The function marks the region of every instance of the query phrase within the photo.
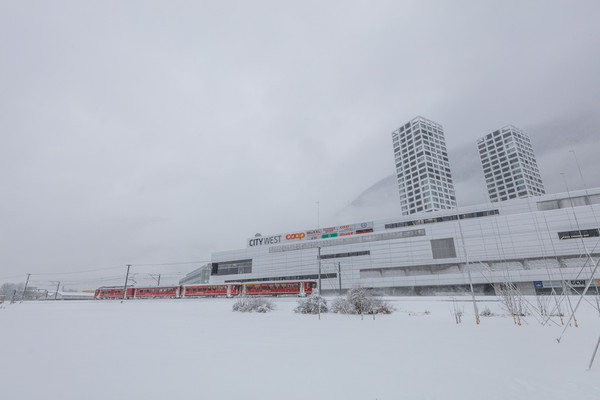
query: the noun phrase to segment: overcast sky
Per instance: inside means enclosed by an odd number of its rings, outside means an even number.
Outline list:
[[[152,264],[210,260],[211,252],[245,247],[246,239],[258,232],[266,234],[357,222],[339,219],[341,211],[373,184],[395,172],[390,132],[419,114],[443,124],[451,157],[474,144],[477,138],[507,124],[535,130],[534,144],[555,143],[546,154],[568,152],[569,131],[556,141],[556,129],[542,130],[584,117],[596,122],[600,105],[600,2],[594,1],[534,2],[323,1],[304,2],[119,2],[1,1],[0,6],[0,282],[22,280],[27,272],[39,274],[117,267],[105,274],[121,273],[125,264]],[[82,275],[37,275],[38,282],[60,278],[83,281]],[[175,274],[195,267],[187,264],[160,268]],[[454,171],[458,191],[468,178]],[[598,134],[593,125],[587,137],[597,145]],[[547,188],[557,171],[546,176],[540,164]],[[589,180],[596,183],[598,173],[590,169]],[[157,270],[140,266],[136,270],[139,274]],[[583,161],[597,157],[581,155]]]

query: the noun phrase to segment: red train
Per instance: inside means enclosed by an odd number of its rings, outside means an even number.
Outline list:
[[[268,282],[236,283],[217,284],[213,285],[209,284],[151,287],[127,288],[126,296],[128,299],[135,298],[187,298],[212,297],[259,296],[267,296],[290,295],[303,296],[310,295],[317,286],[316,281],[294,281],[276,282],[270,281]],[[124,299],[124,291],[123,287],[102,287],[96,290],[94,298],[99,299]]]

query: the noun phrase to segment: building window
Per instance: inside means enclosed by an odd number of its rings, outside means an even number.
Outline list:
[[[595,237],[599,237],[600,235],[599,229],[589,229],[585,230],[578,230],[572,231],[558,232],[558,234],[559,240],[572,239],[578,238]]]
[[[327,254],[321,255],[320,259],[326,259],[339,258],[352,257],[359,256],[370,255],[370,251],[360,251],[356,252],[341,253],[333,254]]]
[[[217,263],[213,263],[212,268],[211,275],[223,275],[244,274],[252,272],[252,259],[246,260],[240,260],[223,262]]]
[[[453,238],[447,238],[443,239],[435,239],[430,241],[432,250],[433,257],[434,259],[455,258],[456,256],[456,252]]]

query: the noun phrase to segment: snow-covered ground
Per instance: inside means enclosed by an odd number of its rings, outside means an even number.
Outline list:
[[[457,325],[450,311],[453,303],[447,298],[390,298],[397,310],[393,315],[369,317],[323,314],[320,321],[316,316],[293,314],[297,298],[275,298],[276,310],[266,314],[232,313],[232,299],[193,299],[171,300],[26,302],[19,304],[4,304],[0,310],[0,399],[102,399],[107,398],[123,399],[395,399],[600,399],[600,354],[591,370],[586,370],[600,331],[598,312],[585,302],[578,314],[579,327],[568,329],[559,345],[556,340],[563,328],[557,325],[541,326],[533,316],[523,318],[523,326],[515,326],[509,316],[484,317],[478,327],[474,322],[471,303],[460,297],[465,313],[462,324]],[[500,313],[500,306],[489,297],[478,306]]]

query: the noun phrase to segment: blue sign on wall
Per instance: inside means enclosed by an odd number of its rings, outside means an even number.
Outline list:
[[[533,283],[535,288],[543,288],[543,284],[542,281],[534,281]]]

